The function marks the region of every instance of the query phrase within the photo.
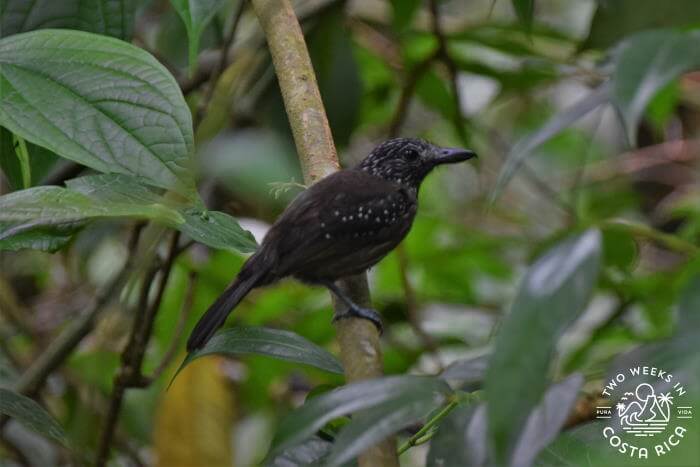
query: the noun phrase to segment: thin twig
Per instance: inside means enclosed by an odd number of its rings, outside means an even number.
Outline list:
[[[391,138],[398,135],[408,113],[408,107],[415,90],[417,84],[420,79],[429,69],[437,55],[433,54],[415,66],[409,74],[407,79],[401,91],[397,108],[389,125],[388,134]]]
[[[179,318],[169,347],[164,354],[161,361],[150,376],[146,377],[151,381],[157,380],[168,367],[177,353],[179,342],[182,335],[191,312],[194,300],[197,278],[197,274],[193,271],[191,271],[188,278],[188,285],[185,294],[185,298],[181,307]]]
[[[459,399],[455,398],[447,404],[447,405],[424,424],[422,428],[401,445],[398,451],[399,456],[412,447],[418,444],[418,440],[422,438],[445,417],[455,408],[459,405]]]
[[[110,404],[100,436],[97,452],[95,465],[99,467],[106,465],[126,390],[135,387],[141,388],[147,386],[149,382],[142,374],[141,368],[146,349],[152,333],[153,327],[176,255],[179,237],[179,232],[175,231],[172,236],[168,254],[161,271],[159,285],[153,302],[148,306],[148,297],[154,274],[149,273],[142,287],[141,297],[139,301],[139,309],[130,334],[129,341],[122,354],[122,365],[115,379]]]

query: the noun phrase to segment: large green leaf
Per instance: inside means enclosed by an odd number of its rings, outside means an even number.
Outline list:
[[[393,407],[400,403],[410,404],[418,398],[426,400],[431,397],[438,401],[451,391],[445,382],[437,378],[407,375],[374,379],[350,384],[312,399],[285,417],[281,422],[273,442],[274,452],[280,452],[307,439],[328,422],[338,417],[366,409],[380,410],[389,405]]]
[[[690,32],[683,32],[671,30],[659,30],[640,33],[626,39],[621,45],[615,59],[615,68],[611,95],[613,100],[622,114],[629,139],[635,144],[638,123],[649,103],[665,86],[685,72],[692,70],[700,69],[700,31]]]
[[[0,37],[4,37],[19,33],[46,28],[76,29],[115,37],[126,40],[130,39],[133,27],[135,9],[137,0],[40,0],[1,0],[0,5]]]
[[[68,443],[64,431],[57,421],[50,416],[41,406],[31,399],[15,392],[4,388],[0,388],[0,412],[17,420],[28,428],[40,434],[53,439],[65,445]]]
[[[546,389],[550,364],[558,338],[566,327],[584,308],[596,283],[601,255],[601,233],[596,230],[589,230],[579,235],[564,240],[548,251],[530,267],[523,280],[509,314],[505,319],[498,335],[486,375],[485,388],[487,400],[489,432],[492,450],[496,454],[496,463],[505,464],[512,454],[530,412],[540,401]]]
[[[157,203],[148,203],[110,202],[94,197],[87,196],[79,192],[56,186],[43,186],[14,192],[0,197],[0,250],[17,250],[27,248],[55,251],[64,246],[75,232],[84,226],[85,222],[100,218],[124,217],[154,220],[172,226],[177,226],[184,223],[184,218],[175,210],[163,204]]]
[[[399,31],[404,31],[410,27],[413,22],[415,16],[422,4],[421,0],[391,0],[391,4],[393,12],[392,17],[392,22],[395,29]]]
[[[592,21],[588,37],[582,47],[605,49],[611,46],[620,40],[634,33],[642,30],[669,27],[679,27],[693,25],[700,25],[700,3],[696,0],[673,0],[669,1],[649,0],[599,0],[597,8]]]
[[[185,25],[188,37],[188,52],[190,71],[195,69],[197,62],[197,57],[200,37],[205,27],[225,2],[225,0],[171,0],[171,3],[181,18]]]
[[[245,253],[255,251],[257,244],[252,234],[241,227],[236,219],[225,213],[217,211],[209,211],[199,208],[188,208],[180,211],[186,222],[177,228],[194,240],[213,248]]]
[[[404,397],[388,402],[377,407],[352,419],[348,424],[344,426],[336,438],[329,456],[326,460],[326,465],[340,465],[354,458],[369,448],[375,445],[402,429],[417,422],[424,417],[437,406],[443,403],[449,393],[448,387],[444,386],[442,391],[432,389],[426,390],[420,387]]]
[[[202,348],[189,354],[181,366],[182,367],[194,360],[203,356],[215,354],[230,356],[236,356],[250,354],[260,354],[280,359],[309,365],[329,372],[343,374],[343,368],[339,361],[331,354],[322,348],[295,333],[283,330],[259,327],[232,327],[217,334]]]
[[[47,148],[59,155],[90,167],[101,172],[130,174],[141,177],[155,185],[177,191],[191,198],[195,196],[194,182],[190,164],[193,142],[191,116],[176,82],[166,69],[145,51],[116,39],[83,32],[62,30],[41,30],[0,39],[0,124],[26,140]]]

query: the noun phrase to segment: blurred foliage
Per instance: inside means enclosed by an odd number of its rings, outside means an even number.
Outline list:
[[[187,365],[166,391],[180,362],[184,339],[202,312],[222,292],[271,223],[303,186],[293,141],[265,43],[251,7],[236,0],[134,0],[46,1],[4,0],[0,6],[0,411],[13,418],[2,421],[0,461],[3,465],[76,465],[93,462],[131,328],[157,294],[157,272],[167,258],[168,229],[183,233],[141,367],[148,384],[127,390],[112,447],[112,465],[353,465],[355,455],[389,435],[399,434],[402,465],[640,465],[610,446],[590,405],[613,374],[632,365],[654,365],[673,373],[688,391],[682,400],[696,408],[700,405],[700,353],[697,346],[700,281],[700,8],[694,0],[507,1],[301,0],[295,2],[342,163],[350,167],[390,133],[427,138],[445,146],[468,145],[479,154],[479,163],[435,171],[421,188],[418,218],[404,244],[369,272],[374,305],[384,316],[383,357],[387,378],[343,387],[328,292],[289,280],[251,293],[229,319],[228,327],[202,354],[217,353]],[[31,372],[88,313],[125,264],[132,267],[127,284],[97,308],[90,330],[34,392],[24,386]],[[667,456],[651,456],[645,465],[699,465],[697,413],[680,443]],[[136,246],[128,238],[146,222]]]

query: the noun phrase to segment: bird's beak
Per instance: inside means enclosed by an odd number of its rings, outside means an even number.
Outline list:
[[[446,164],[451,163],[455,163],[465,161],[477,157],[476,153],[470,150],[463,149],[459,148],[444,148],[439,151],[439,156],[434,159],[434,165]]]

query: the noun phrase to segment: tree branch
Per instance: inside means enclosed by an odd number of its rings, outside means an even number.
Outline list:
[[[337,170],[339,165],[330,129],[302,32],[289,0],[252,0],[252,4],[266,37],[298,152],[306,184],[309,185]],[[346,376],[348,382],[382,376],[381,350],[378,332],[372,323],[359,319],[343,319],[336,324]],[[398,466],[395,443],[392,438],[370,449],[359,457],[359,466]],[[366,305],[370,302],[366,273],[343,281],[339,284],[357,304]],[[343,313],[343,306],[335,302],[336,313]]]

